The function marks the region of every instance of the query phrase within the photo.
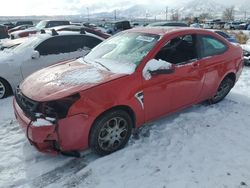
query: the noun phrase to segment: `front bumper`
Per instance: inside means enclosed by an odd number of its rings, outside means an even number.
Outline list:
[[[83,150],[88,148],[88,138],[90,129],[92,122],[91,118],[84,114],[80,114],[62,119],[58,120],[57,124],[52,125],[36,126],[33,125],[31,120],[27,117],[19,106],[15,99],[14,99],[13,103],[15,115],[16,118],[31,144],[38,150],[41,152],[56,154],[59,152],[67,152]]]
[[[58,141],[58,137],[55,130],[55,125],[37,127],[33,126],[31,120],[25,116],[25,115],[22,110],[17,103],[15,99],[14,98],[13,104],[14,108],[15,116],[20,126],[26,135],[26,136],[32,145],[36,147],[36,149],[40,151],[40,152],[53,153],[57,153],[57,149],[55,148],[56,144]]]

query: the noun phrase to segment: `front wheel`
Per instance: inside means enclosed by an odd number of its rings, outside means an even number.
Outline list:
[[[107,155],[120,149],[124,147],[127,143],[131,135],[133,122],[129,114],[124,111],[120,110],[115,110],[117,111],[111,111],[106,113],[96,120],[91,130],[89,144],[90,144],[90,148],[96,153],[100,155]]]
[[[230,91],[234,84],[234,81],[228,77],[226,77],[221,83],[217,91],[215,96],[210,99],[209,100],[210,104],[214,104],[219,102],[223,100],[227,95]]]
[[[11,90],[9,84],[3,79],[0,78],[0,99],[7,97],[9,94],[10,96]]]

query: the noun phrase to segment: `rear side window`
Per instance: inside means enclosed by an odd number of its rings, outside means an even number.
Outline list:
[[[211,36],[200,36],[201,48],[201,58],[216,55],[223,54],[227,49],[227,45],[224,44],[224,43],[217,39]]]
[[[78,35],[74,35],[76,36],[70,36],[70,51],[72,52],[83,49],[85,46],[84,40],[84,36]]]
[[[64,35],[60,36],[56,36],[48,39],[44,41],[34,49],[40,53],[40,55],[51,55],[56,54],[73,52],[79,50],[87,48],[87,49],[91,49],[103,41],[99,39],[91,36],[81,35],[70,35],[62,36]]]
[[[84,36],[85,40],[84,38],[85,46],[91,49],[93,48],[102,42],[103,41],[99,39],[91,36]]]
[[[67,36],[57,36],[48,39],[44,41],[34,49],[40,53],[40,55],[50,55],[55,54],[66,53],[70,52],[70,48],[69,41],[70,38]]]

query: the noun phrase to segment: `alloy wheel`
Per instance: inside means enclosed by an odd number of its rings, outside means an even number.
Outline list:
[[[101,149],[107,151],[111,151],[115,150],[120,147],[126,139],[127,138],[128,130],[128,124],[127,122],[124,118],[120,117],[113,117],[106,122],[101,129],[98,136],[98,142]]]

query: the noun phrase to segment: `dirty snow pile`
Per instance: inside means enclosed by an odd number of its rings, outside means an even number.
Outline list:
[[[246,67],[243,72],[239,81],[226,99],[220,103],[215,105],[198,104],[179,112],[146,125],[142,128],[130,140],[129,144],[123,149],[108,156],[103,157],[99,157],[89,151],[83,153],[82,158],[72,158],[61,156],[55,157],[39,153],[30,145],[16,122],[12,109],[12,97],[0,101],[0,187],[8,188],[11,187],[52,188],[67,187],[108,188],[112,187],[119,188],[202,188],[245,188],[250,187],[250,68]]]

